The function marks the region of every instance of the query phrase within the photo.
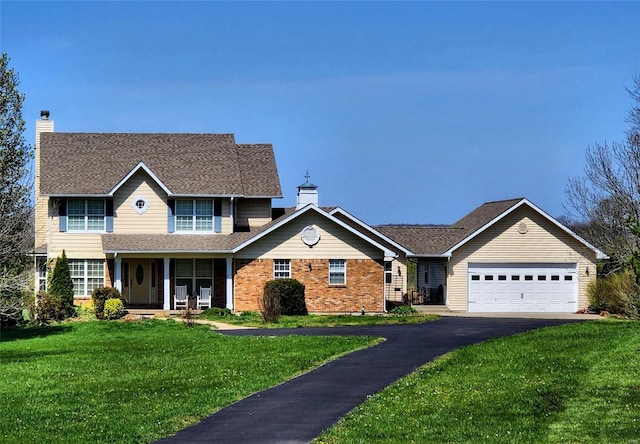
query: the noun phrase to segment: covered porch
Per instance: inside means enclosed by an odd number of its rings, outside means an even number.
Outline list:
[[[149,255],[123,254],[115,254],[113,261],[113,286],[119,290],[126,299],[130,308],[154,308],[166,310],[176,310],[175,302],[176,286],[186,286],[188,297],[194,302],[203,289],[210,289],[211,297],[211,307],[228,308],[233,310],[232,290],[232,257],[158,257]]]
[[[233,286],[233,260],[230,246],[236,241],[227,235],[126,234],[121,235],[110,233],[102,235],[103,250],[108,259],[113,286],[123,294],[131,308],[156,308],[164,310],[175,310],[176,286],[186,287],[186,293],[191,298],[195,298],[203,288],[211,288],[211,307],[234,309]]]

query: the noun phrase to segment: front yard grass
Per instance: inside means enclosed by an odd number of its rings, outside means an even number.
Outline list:
[[[203,319],[237,325],[262,328],[293,328],[316,327],[354,326],[375,325],[406,324],[413,324],[436,320],[440,316],[432,314],[422,315],[418,314],[400,315],[317,315],[312,314],[305,316],[280,316],[277,323],[264,323],[260,314],[253,312],[244,312],[239,315],[227,314],[221,315],[219,310],[214,310],[208,311],[206,310],[197,316],[198,319]]]
[[[373,344],[377,339],[360,337],[226,337],[212,331],[206,326],[196,326],[190,330],[181,323],[158,320],[138,322],[99,322],[67,323],[46,327],[2,332],[0,347],[0,442],[7,443],[146,443],[168,435],[195,422],[220,408],[259,390],[275,385],[341,354]]]
[[[598,321],[543,329],[467,347],[447,354],[374,396],[317,439],[316,443],[561,443],[638,443],[640,438],[640,324],[636,321]]]

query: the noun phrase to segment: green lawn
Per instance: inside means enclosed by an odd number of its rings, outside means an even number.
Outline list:
[[[412,324],[435,320],[440,317],[434,314],[424,315],[415,314],[407,315],[368,315],[364,316],[358,315],[315,315],[311,314],[307,316],[280,316],[278,322],[265,324],[258,313],[248,312],[243,313],[237,316],[232,314],[223,316],[205,311],[198,316],[198,319],[203,319],[222,322],[237,325],[264,328],[287,328],[320,327],[351,326],[402,324]]]
[[[140,322],[93,322],[69,323],[2,333],[0,345],[0,443],[126,443],[149,442],[177,431],[220,408],[259,390],[272,386],[336,356],[375,343],[374,338],[334,337],[226,337],[212,331],[206,326],[196,326],[190,330],[181,323],[157,320]]]
[[[636,321],[599,321],[548,328],[472,346],[447,354],[376,395],[319,438],[318,443],[598,443],[640,443],[640,324]]]

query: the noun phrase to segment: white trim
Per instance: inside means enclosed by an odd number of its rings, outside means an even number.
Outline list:
[[[121,180],[109,191],[109,195],[113,196],[117,190],[121,187],[136,173],[141,169],[147,173],[156,183],[159,186],[163,189],[168,196],[172,194],[168,187],[166,187],[164,183],[141,161]]]
[[[131,207],[137,214],[143,214],[151,207],[147,198],[141,195],[139,195],[133,198],[132,200]],[[138,207],[137,204],[140,201],[144,202],[142,207]]]
[[[289,259],[273,259],[273,279],[287,279],[291,278],[291,260]],[[276,269],[276,262],[281,262],[277,265],[285,265],[286,262],[286,264],[287,270],[281,269]],[[287,276],[276,276],[276,273],[287,273]]]
[[[337,207],[328,213],[334,215],[338,212],[342,214],[352,221],[371,233],[379,237],[390,244],[404,252],[407,255],[413,255],[413,253],[405,247],[396,242],[359,219],[349,213],[340,207]]]
[[[277,223],[253,237],[245,241],[239,245],[233,248],[232,253],[236,253],[249,245],[266,236],[296,218],[309,211],[314,211],[333,222],[365,241],[383,251],[385,256],[393,257],[397,257],[397,254],[369,237],[333,216],[327,212],[312,204],[309,204],[299,210],[297,210]]]
[[[508,215],[525,204],[537,212],[566,233],[596,253],[596,259],[600,260],[609,258],[608,256],[552,217],[529,201],[525,197],[495,218],[460,241],[442,254],[444,256],[451,256],[455,250],[477,236]]]
[[[234,298],[233,291],[234,287],[233,272],[233,257],[227,257],[226,260],[226,308],[230,310],[234,310]]]
[[[345,259],[329,259],[328,262],[328,283],[329,287],[336,286],[340,287],[347,286],[347,260]],[[342,273],[344,277],[343,282],[341,283],[331,283],[331,274],[332,272],[331,267],[331,263],[332,261],[337,262],[341,261],[343,266],[343,270]]]
[[[163,310],[170,310],[171,291],[170,288],[170,257],[163,257],[163,291],[164,295],[163,300]]]

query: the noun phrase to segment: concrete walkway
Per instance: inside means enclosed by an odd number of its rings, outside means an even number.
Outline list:
[[[581,321],[579,317],[564,319],[491,318],[477,317],[444,317],[437,321],[416,325],[399,325],[364,327],[343,327],[329,328],[228,330],[222,333],[230,335],[366,335],[383,337],[387,340],[374,347],[352,353],[275,387],[255,394],[224,408],[195,425],[180,431],[175,435],[157,442],[164,443],[308,443],[369,397],[438,356],[460,347],[498,337],[510,335],[546,326],[552,326]]]

